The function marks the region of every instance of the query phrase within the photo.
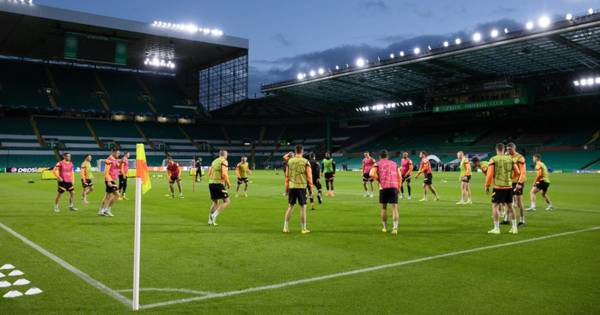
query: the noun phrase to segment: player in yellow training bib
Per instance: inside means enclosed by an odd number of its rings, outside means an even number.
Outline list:
[[[239,190],[242,183],[244,184],[244,194],[243,192],[244,197],[248,197],[247,190],[248,192],[248,187],[249,177],[252,173],[250,169],[249,164],[247,161],[247,157],[242,155],[241,162],[237,164],[235,171],[236,173],[237,179],[236,198],[239,197]]]

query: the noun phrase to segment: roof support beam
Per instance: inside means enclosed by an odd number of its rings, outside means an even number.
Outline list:
[[[549,39],[558,44],[569,48],[574,49],[590,58],[593,63],[597,66],[600,66],[600,53],[587,47],[581,45],[568,39],[563,37],[559,34],[556,34],[549,36]]]

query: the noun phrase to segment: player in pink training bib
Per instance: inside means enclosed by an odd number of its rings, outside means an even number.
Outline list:
[[[54,212],[60,212],[59,206],[59,202],[61,197],[63,193],[68,192],[69,194],[69,209],[72,211],[78,211],[78,209],[74,207],[74,188],[73,184],[74,176],[74,169],[70,153],[63,153],[63,159],[56,164],[53,171],[58,183],[58,193],[55,199],[54,208]]]

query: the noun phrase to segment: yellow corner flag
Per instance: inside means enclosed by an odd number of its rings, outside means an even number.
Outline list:
[[[147,165],[144,144],[136,144],[136,177],[142,179],[142,194],[144,194],[151,189],[151,183]]]

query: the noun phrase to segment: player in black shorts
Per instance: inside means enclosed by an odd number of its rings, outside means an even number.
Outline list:
[[[320,164],[318,160],[316,159],[316,155],[315,153],[311,153],[309,162],[311,167],[313,184],[314,186],[317,190],[317,195],[318,203],[322,205],[322,186],[320,182]],[[314,196],[310,198],[311,206],[311,210],[315,210]]]
[[[201,182],[202,178],[202,169],[201,163],[202,165],[202,159],[200,158],[196,158],[195,161],[194,165],[196,170],[195,177],[195,181],[197,182]]]

